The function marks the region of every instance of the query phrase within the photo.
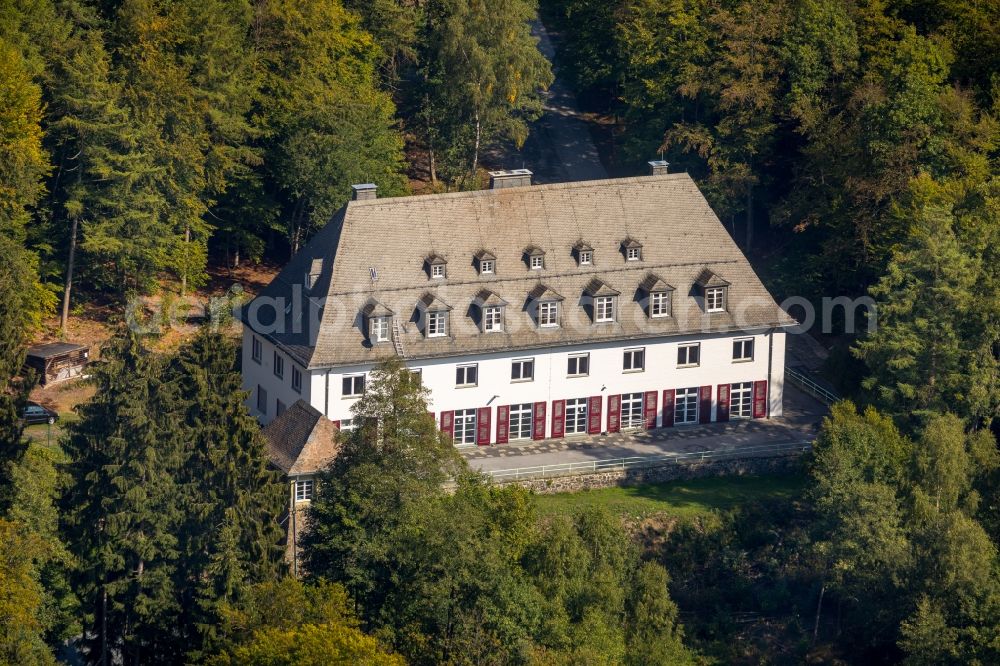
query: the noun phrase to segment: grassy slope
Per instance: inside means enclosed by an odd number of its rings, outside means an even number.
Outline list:
[[[536,496],[536,506],[541,516],[568,513],[581,506],[602,505],[614,513],[633,518],[642,518],[657,514],[683,519],[706,515],[716,510],[724,510],[748,501],[763,499],[791,499],[799,495],[806,486],[807,480],[803,474],[768,476],[716,477],[638,486]]]

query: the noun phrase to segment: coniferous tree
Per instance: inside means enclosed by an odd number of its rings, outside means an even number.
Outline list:
[[[102,351],[102,361],[92,369],[98,392],[91,401],[79,407],[80,421],[72,425],[66,443],[70,480],[61,502],[65,539],[77,562],[72,578],[83,610],[84,635],[80,643],[90,664],[120,658],[126,662],[174,663],[181,656],[168,650],[167,636],[173,635],[178,609],[174,581],[178,555],[177,529],[181,519],[177,478],[182,461],[177,431],[170,418],[165,418],[160,402],[160,362],[145,349],[136,334],[127,330],[118,333]]]
[[[285,508],[286,489],[277,471],[270,468],[265,441],[258,425],[245,406],[238,365],[239,352],[227,338],[206,328],[192,341],[181,348],[167,368],[165,393],[169,395],[167,408],[177,420],[184,449],[184,462],[176,480],[183,498],[184,516],[178,532],[180,557],[176,574],[176,592],[182,608],[179,630],[181,644],[196,653],[210,648],[216,635],[220,606],[234,602],[248,585],[273,580],[281,570],[283,532],[278,521]]]

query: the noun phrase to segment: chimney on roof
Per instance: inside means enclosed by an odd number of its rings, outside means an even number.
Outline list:
[[[654,176],[668,174],[669,162],[662,160],[654,160],[648,162],[649,168],[649,175]]]
[[[352,185],[352,200],[368,200],[377,198],[377,186],[372,183],[366,183],[364,184],[356,184]]]
[[[490,178],[490,189],[501,189],[513,187],[528,186],[532,185],[532,172],[527,169],[509,170],[493,171],[489,172]]]

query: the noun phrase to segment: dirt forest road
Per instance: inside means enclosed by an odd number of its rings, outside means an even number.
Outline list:
[[[591,137],[587,121],[582,118],[577,107],[576,97],[572,90],[561,78],[557,67],[553,64],[555,81],[544,95],[544,115],[531,125],[529,137],[520,152],[512,148],[507,152],[496,156],[503,168],[527,168],[534,172],[534,182],[539,184],[601,179],[608,177]],[[539,38],[539,49],[551,62],[555,64],[555,48],[541,21],[532,22],[532,33]]]

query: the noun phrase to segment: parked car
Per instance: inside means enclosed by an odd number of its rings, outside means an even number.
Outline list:
[[[26,425],[45,423],[52,424],[60,417],[57,413],[35,403],[29,403],[25,408],[22,416]]]

